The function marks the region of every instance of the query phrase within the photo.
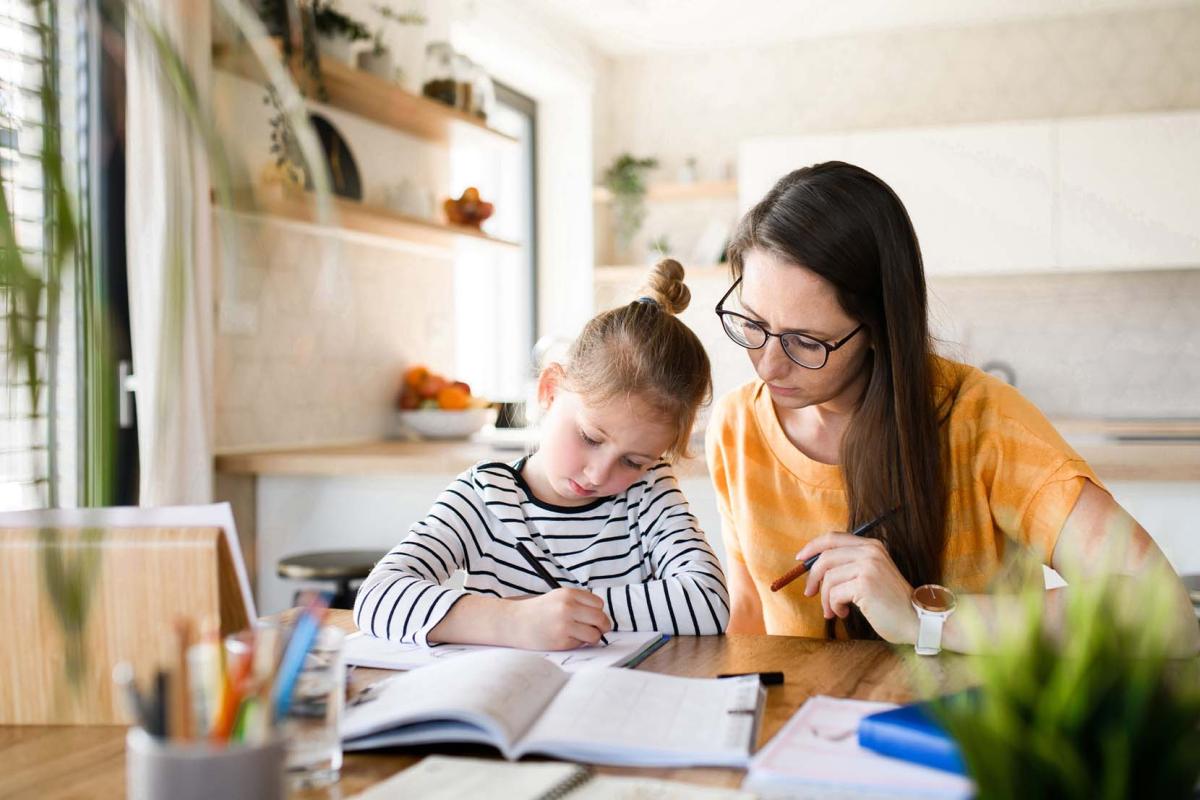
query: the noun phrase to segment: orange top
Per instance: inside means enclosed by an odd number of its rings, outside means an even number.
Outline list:
[[[984,592],[998,572],[1009,540],[1030,548],[1048,564],[1060,532],[1087,479],[1101,486],[1093,471],[1035,407],[1010,386],[970,366],[938,358],[939,400],[957,385],[959,391],[948,418],[950,448],[946,540],[942,584],[965,593]],[[770,583],[796,565],[795,554],[810,540],[831,531],[848,530],[849,509],[842,468],[812,460],[787,439],[764,384],[756,380],[726,395],[716,405],[707,431],[707,459],[722,517],[723,537],[728,557],[745,565],[761,600],[767,633],[824,638],[824,620],[819,596],[803,597],[804,580],[797,580],[774,594],[769,589]]]

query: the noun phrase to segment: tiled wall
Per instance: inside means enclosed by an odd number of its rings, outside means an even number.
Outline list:
[[[402,367],[414,361],[449,365],[454,353],[451,262],[348,241],[339,242],[283,226],[238,218],[241,247],[241,298],[252,305],[257,324],[254,332],[238,335],[218,332],[215,350],[217,445],[220,450],[379,438],[393,425],[392,397]]]
[[[1079,417],[1200,417],[1200,270],[1066,275],[937,278],[930,281],[930,311],[934,330],[947,354],[978,365],[996,358],[1013,366],[1019,389],[1049,415]]]
[[[1193,2],[1174,8],[1094,14],[966,28],[925,29],[804,41],[768,47],[658,54],[615,59],[603,93],[608,106],[597,115],[597,173],[621,151],[657,156],[663,164],[662,177],[669,179],[687,156],[698,156],[702,177],[718,177],[736,159],[738,142],[754,136],[872,128],[902,127],[1200,107],[1200,4]]]

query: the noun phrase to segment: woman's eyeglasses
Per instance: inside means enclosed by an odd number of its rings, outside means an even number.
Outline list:
[[[790,360],[802,367],[809,369],[819,369],[826,365],[830,353],[840,348],[864,328],[866,324],[861,324],[845,336],[834,342],[825,342],[801,333],[772,333],[759,323],[735,312],[723,309],[723,304],[741,282],[740,277],[722,297],[715,309],[729,338],[746,349],[759,349],[765,346],[769,338],[774,337],[779,339],[783,350]]]

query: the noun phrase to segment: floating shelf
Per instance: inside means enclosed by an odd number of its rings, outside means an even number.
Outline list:
[[[513,144],[519,140],[491,128],[474,116],[408,91],[394,83],[349,66],[335,59],[320,57],[321,74],[328,96],[322,103],[435,143],[448,143],[459,131],[500,143]],[[260,84],[266,84],[266,74],[246,44],[235,46],[219,46],[214,48],[213,59],[214,68]],[[304,85],[309,79],[297,56],[293,56],[289,71],[298,85]],[[273,44],[277,52],[281,50],[279,42],[274,39]]]
[[[612,281],[616,282],[641,280],[645,279],[651,268],[651,264],[645,265],[595,265],[594,270],[594,276],[596,280]],[[685,280],[718,278],[727,279],[730,273],[730,268],[728,264],[722,264],[690,265],[681,261],[685,271]]]
[[[653,201],[678,201],[708,199],[737,199],[737,181],[699,181],[691,183],[664,183],[650,184],[647,188],[646,199]],[[606,187],[598,186],[594,188],[594,201],[603,203],[612,202],[612,192]]]
[[[520,243],[489,235],[476,228],[437,222],[399,214],[385,208],[339,198],[332,198],[334,220],[320,220],[315,198],[309,193],[268,192],[254,194],[243,192],[236,195],[233,210],[238,213],[302,224],[328,232],[346,232],[388,242],[446,249],[462,239],[507,248],[520,248]]]

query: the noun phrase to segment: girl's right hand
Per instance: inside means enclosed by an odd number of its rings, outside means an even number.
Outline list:
[[[573,588],[558,588],[545,594],[521,599],[511,604],[512,624],[511,635],[517,647],[533,650],[564,650],[597,643],[602,635],[612,629],[612,624],[605,612],[603,599],[589,591]]]

